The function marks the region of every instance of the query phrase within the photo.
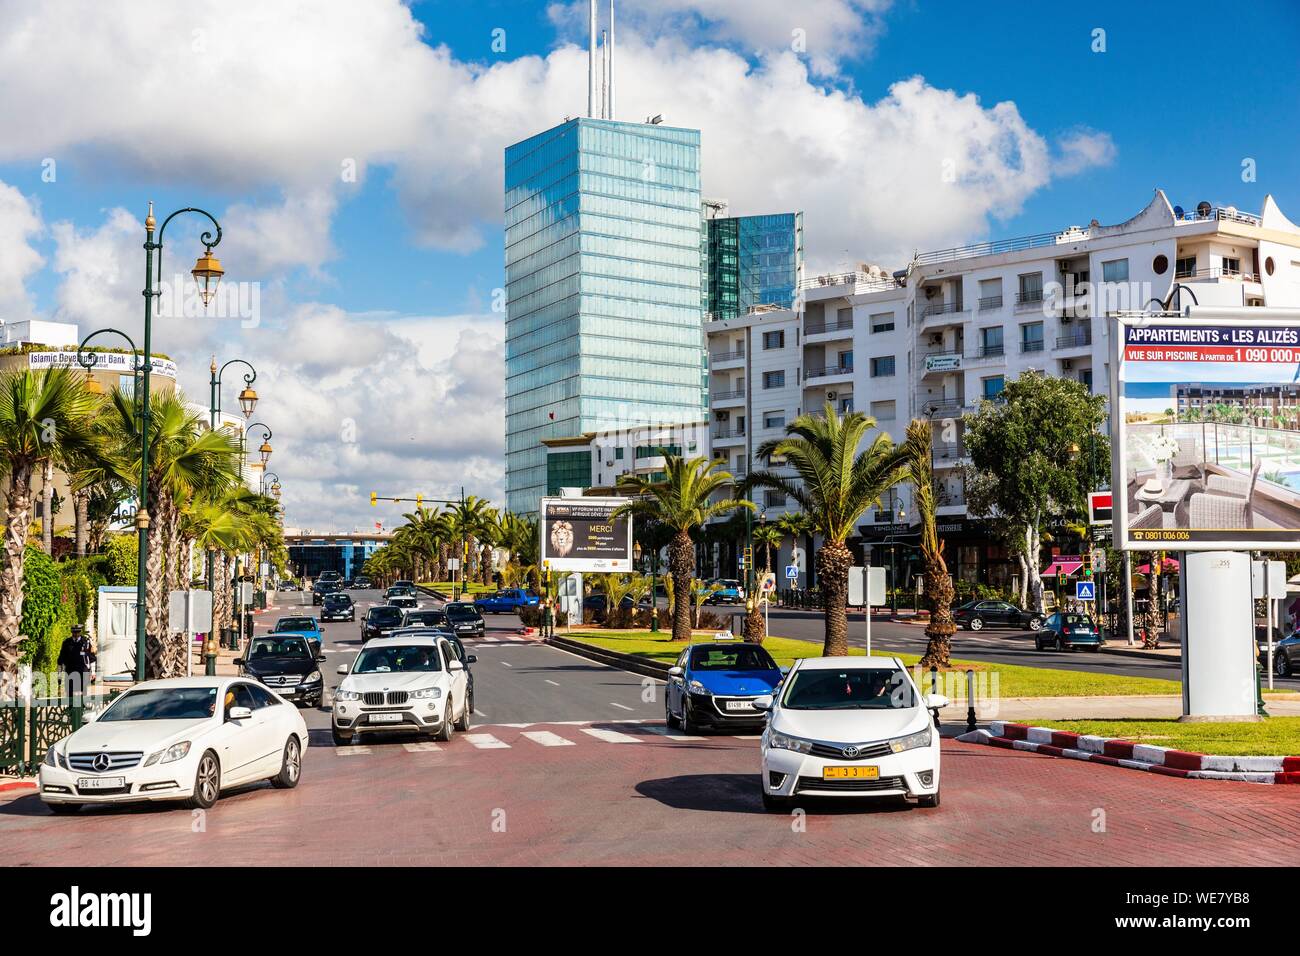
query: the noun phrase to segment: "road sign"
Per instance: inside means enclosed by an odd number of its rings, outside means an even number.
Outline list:
[[[447,561],[447,569],[451,571],[459,570],[460,566],[460,559],[456,557],[450,557]],[[550,567],[549,562],[544,562],[544,566],[549,570]]]
[[[1113,496],[1111,491],[1089,492],[1088,496],[1089,526],[1110,526],[1112,522],[1112,508]]]
[[[773,593],[776,589],[776,577],[774,573],[769,571],[765,573],[759,585],[760,592],[765,595]]]
[[[785,577],[789,580],[797,580],[799,576],[799,570],[798,566],[794,564],[790,564],[785,567]]]
[[[174,590],[169,593],[169,609],[168,626],[171,631],[180,632],[208,632],[212,626],[212,592],[205,590]]]
[[[848,605],[858,607],[868,603],[874,606],[886,604],[885,587],[885,567],[857,567],[849,568],[849,584]]]
[[[1104,549],[1099,549],[1093,552],[1093,569],[1098,573],[1104,573],[1106,570],[1106,553]]]
[[[1076,582],[1076,599],[1080,601],[1095,601],[1095,582],[1086,580],[1081,580]]]

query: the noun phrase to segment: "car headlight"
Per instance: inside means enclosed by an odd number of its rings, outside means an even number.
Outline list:
[[[688,685],[688,692],[694,694],[711,695],[711,692],[701,683],[697,680],[691,680]]]
[[[48,750],[43,761],[45,765],[57,768],[59,765],[56,748],[55,746],[51,746]]]
[[[307,675],[303,682],[306,683],[310,683],[319,682],[322,678],[320,671],[316,670]]]
[[[412,691],[409,695],[411,699],[439,699],[442,695],[442,690],[438,687],[432,687]]]
[[[340,690],[335,693],[335,700],[344,701],[356,701],[361,699],[362,694],[352,691]]]
[[[801,753],[810,753],[812,748],[812,742],[801,738],[790,736],[771,730],[768,735],[768,746],[777,749],[783,749]]]
[[[148,767],[158,763],[170,763],[184,758],[188,753],[191,747],[191,741],[182,741],[170,746],[164,750],[156,752],[147,759],[143,766]]]
[[[893,753],[900,753],[907,750],[928,747],[931,743],[931,727],[927,725],[925,729],[909,735],[893,739],[888,743]]]

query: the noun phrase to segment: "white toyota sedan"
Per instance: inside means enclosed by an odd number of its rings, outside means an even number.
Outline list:
[[[761,767],[764,807],[770,810],[786,809],[799,797],[912,797],[923,807],[938,807],[940,798],[940,738],[932,713],[950,702],[938,694],[923,697],[898,657],[845,657],[797,659],[775,695],[756,699],[754,707],[768,712],[768,723],[761,740]]]
[[[350,743],[355,737],[379,732],[418,733],[449,742],[453,729],[469,730],[470,722],[467,671],[450,641],[443,635],[406,633],[367,641],[351,666],[339,666],[338,673],[346,675],[334,695],[332,713],[333,739],[337,746]]]
[[[300,779],[303,753],[310,737],[298,709],[255,682],[235,677],[191,677],[141,682],[114,700],[101,714],[49,748],[39,773],[40,798],[56,813],[74,813],[83,805],[149,801],[184,800],[189,807],[206,809],[214,805],[224,789],[268,779],[278,788],[294,788]]]

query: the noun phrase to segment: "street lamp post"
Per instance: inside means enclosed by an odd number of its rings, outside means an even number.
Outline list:
[[[143,292],[145,308],[143,342],[137,361],[139,383],[137,390],[140,406],[140,472],[137,510],[135,520],[138,536],[138,555],[136,620],[136,679],[141,682],[145,678],[147,647],[147,572],[149,545],[148,495],[152,324],[155,299],[161,292],[163,237],[168,224],[180,214],[193,212],[208,219],[215,230],[201,233],[200,242],[205,248],[204,254],[197,259],[191,273],[199,287],[199,292],[205,307],[210,303],[224,274],[221,264],[212,254],[212,249],[221,241],[222,231],[219,223],[210,213],[195,207],[186,207],[169,214],[158,227],[151,202],[145,222],[146,282]],[[77,360],[82,363],[82,351],[79,347]]]

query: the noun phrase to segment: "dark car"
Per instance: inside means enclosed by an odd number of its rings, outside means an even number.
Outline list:
[[[418,602],[415,592],[411,589],[400,585],[394,585],[386,590],[384,595],[386,602],[390,605],[401,608],[417,608]]]
[[[954,608],[953,615],[956,624],[969,630],[978,631],[987,626],[994,627],[1007,627],[1037,631],[1043,626],[1044,617],[1038,613],[1018,608],[1008,602],[997,600],[978,600],[966,602]]]
[[[406,610],[403,615],[402,628],[415,627],[438,628],[450,631],[451,627],[446,614],[442,609],[436,608]]]
[[[1273,652],[1273,672],[1276,677],[1287,678],[1300,671],[1300,633],[1294,633],[1281,639],[1275,637]],[[1264,668],[1268,668],[1268,648],[1266,639],[1258,642],[1259,662]]]
[[[353,581],[353,589],[368,589],[372,586],[369,578],[364,576],[359,576]]]
[[[335,592],[325,596],[322,604],[321,621],[341,620],[355,621],[356,610],[355,605],[351,597],[345,593]]]
[[[486,628],[485,621],[477,608],[471,603],[458,602],[447,604],[445,609],[448,620],[457,636],[484,636]]]
[[[474,680],[471,667],[478,659],[476,655],[468,654],[460,639],[442,628],[432,627],[413,626],[401,628],[391,636],[415,635],[426,636],[438,635],[446,637],[456,652],[457,656],[465,667],[467,682],[466,692],[469,712],[474,712]]]
[[[610,602],[608,596],[604,594],[594,594],[584,597],[583,602],[584,616],[589,611],[594,623],[602,623],[607,615]],[[620,608],[627,610],[634,606],[634,602],[631,596],[624,596],[620,602]]]
[[[1035,646],[1037,650],[1052,649],[1061,650],[1083,648],[1098,652],[1105,642],[1100,631],[1087,615],[1073,612],[1056,612],[1049,616],[1035,636]]]
[[[235,659],[242,676],[253,677],[282,697],[301,705],[321,706],[324,683],[318,666],[327,660],[305,635],[288,633],[273,634],[252,638],[245,657]]]
[[[362,642],[388,634],[402,626],[402,609],[390,605],[373,607],[368,610],[361,628]]]
[[[340,583],[336,580],[318,580],[313,584],[312,591],[313,606],[321,604],[325,595],[338,592],[341,588]]]

